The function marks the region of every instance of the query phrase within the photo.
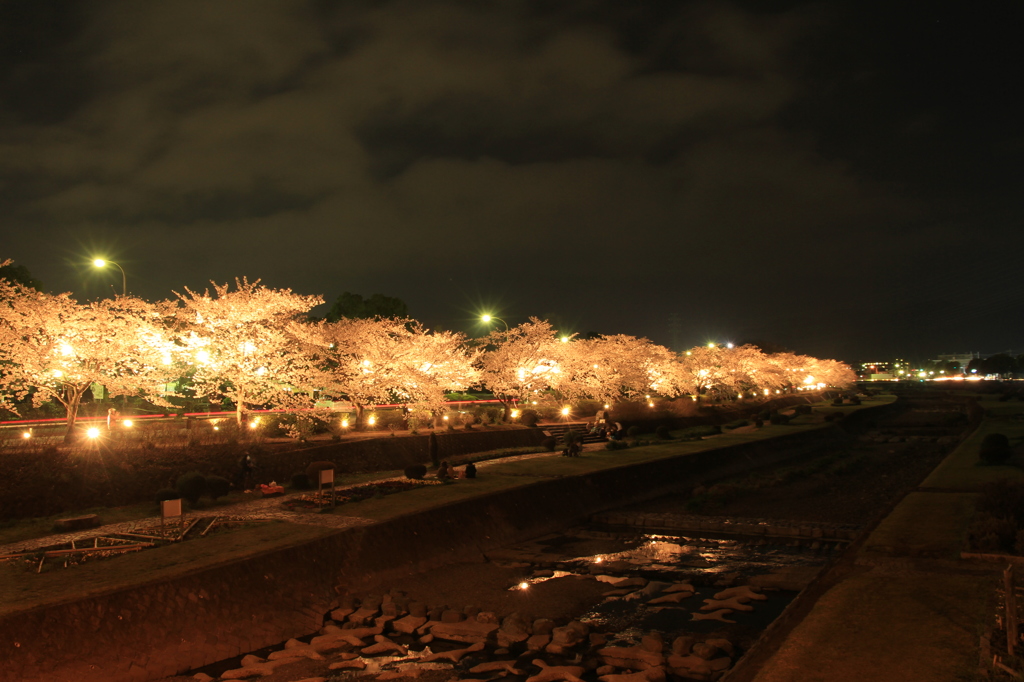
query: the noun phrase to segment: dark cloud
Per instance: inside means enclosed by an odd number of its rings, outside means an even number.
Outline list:
[[[52,288],[102,296],[108,283],[82,264],[98,250],[126,265],[131,290],[151,298],[243,275],[331,299],[344,290],[400,296],[428,324],[461,329],[482,305],[502,304],[510,321],[552,311],[566,326],[670,340],[668,316],[678,313],[684,342],[699,343],[709,336],[765,338],[807,353],[842,356],[999,349],[1019,343],[1020,324],[1001,322],[1019,311],[1020,291],[1009,276],[1021,214],[1018,193],[1021,141],[1008,77],[1020,51],[1006,43],[1010,16],[971,17],[957,29],[957,16],[851,3],[783,3],[562,1],[301,3],[287,0],[218,4],[195,0],[145,4],[127,1],[78,4],[5,3],[1,8],[0,87],[0,206],[6,219],[3,256],[16,258]]]

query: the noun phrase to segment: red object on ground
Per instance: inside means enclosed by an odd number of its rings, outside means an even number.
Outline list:
[[[280,485],[269,485],[261,484],[259,488],[263,497],[266,497],[274,495],[283,495],[285,491],[284,487]]]

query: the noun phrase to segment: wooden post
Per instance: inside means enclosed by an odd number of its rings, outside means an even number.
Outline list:
[[[1007,636],[1007,648],[1010,656],[1015,656],[1015,647],[1018,637],[1017,608],[1015,590],[1013,565],[1011,564],[1004,571],[1004,586],[1005,596],[1004,600],[1005,610],[1005,620]]]
[[[333,492],[334,486],[334,469],[323,469],[319,471],[319,496],[322,503],[323,495],[324,485],[329,484],[332,495],[331,500],[332,506],[336,505]]]

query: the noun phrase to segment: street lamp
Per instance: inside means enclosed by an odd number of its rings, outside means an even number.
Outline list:
[[[122,295],[126,297],[126,276],[122,267],[115,262],[106,260],[99,258],[97,258],[92,261],[93,265],[98,268],[103,268],[107,265],[114,265],[121,271],[122,277]]]
[[[508,326],[506,322],[502,318],[490,315],[491,314],[485,314],[480,317],[480,319],[483,323],[488,324],[495,320],[500,322],[504,325],[505,331],[508,331]]]

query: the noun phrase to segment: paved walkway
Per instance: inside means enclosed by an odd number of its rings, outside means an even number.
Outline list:
[[[372,520],[357,517],[318,513],[311,511],[291,511],[282,504],[285,499],[305,493],[293,492],[278,497],[263,498],[254,493],[253,498],[187,515],[192,517],[201,516],[228,516],[240,519],[271,519],[306,525],[313,525],[340,529],[373,523]],[[0,555],[31,551],[114,534],[136,532],[140,529],[151,528],[160,523],[160,516],[156,516],[116,523],[78,531],[52,534],[33,539],[0,546]],[[477,468],[482,469],[495,464],[544,457],[559,456],[555,453],[545,452],[519,455],[477,462]],[[603,442],[584,445],[584,452],[603,449]],[[367,483],[396,479],[392,478],[365,482]]]

